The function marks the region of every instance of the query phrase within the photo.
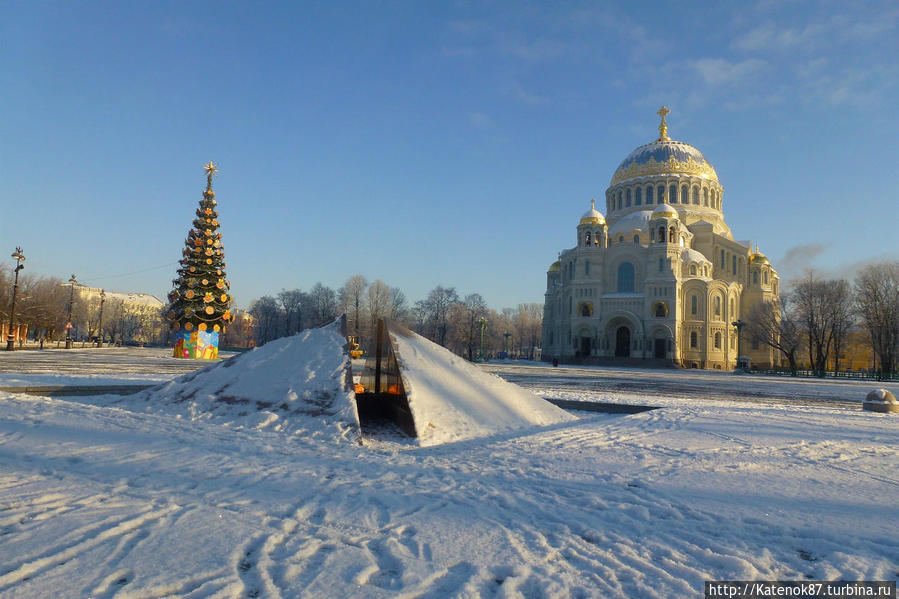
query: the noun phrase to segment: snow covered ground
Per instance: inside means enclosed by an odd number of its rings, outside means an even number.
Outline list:
[[[542,394],[603,401],[643,402],[667,407],[630,416],[579,414],[575,421],[434,447],[417,447],[383,435],[365,444],[322,442],[299,427],[286,432],[225,425],[219,420],[191,420],[175,410],[144,411],[114,396],[55,398],[0,394],[0,597],[685,597],[701,595],[704,579],[899,579],[899,525],[897,519],[899,417],[819,402],[748,403],[739,397],[708,400],[655,386],[651,390],[602,388],[601,374],[585,374],[579,387],[560,385],[557,372],[527,372],[528,386]],[[642,380],[666,375],[683,384],[717,389],[716,374],[627,370]],[[779,382],[751,379],[750,393],[769,385],[775,397],[789,392]],[[102,375],[119,385],[139,372]],[[834,399],[848,395],[838,384]]]

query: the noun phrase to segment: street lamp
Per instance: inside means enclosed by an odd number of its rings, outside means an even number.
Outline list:
[[[18,282],[19,271],[25,267],[20,263],[26,260],[21,248],[17,246],[15,252],[10,256],[16,260],[16,266],[14,270],[15,275],[10,312],[10,322],[7,340],[7,351],[13,351],[15,348],[14,323],[15,305]]]
[[[737,329],[737,361],[736,359],[737,369],[741,367],[740,363],[741,349],[741,332],[746,324],[742,319],[738,319],[730,323]]]
[[[103,334],[102,330],[103,314],[103,309],[105,301],[106,296],[105,291],[101,288],[100,295],[100,307],[99,312],[98,335],[98,348],[102,348],[103,344]]]
[[[71,349],[73,342],[71,335],[72,325],[72,315],[74,299],[74,288],[77,281],[73,273],[68,282],[70,283],[71,287],[70,300],[68,310],[68,317],[66,325],[66,340],[65,349]]]
[[[508,332],[503,333],[504,339],[504,356],[507,360],[509,357],[508,353],[509,351],[508,347],[509,345],[509,338],[512,334]]]
[[[487,324],[487,319],[483,316],[479,318],[480,332],[480,361],[483,362],[484,360],[484,335]]]

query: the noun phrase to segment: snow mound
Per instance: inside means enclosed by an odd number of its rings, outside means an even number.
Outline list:
[[[349,361],[339,319],[333,323],[317,329],[309,329],[290,337],[281,338],[227,360],[182,376],[129,398],[131,404],[143,404],[148,411],[163,411],[192,420],[210,420],[241,428],[305,434],[359,442],[360,434],[354,394],[349,379]]]
[[[388,328],[396,351],[405,390],[414,421],[420,445],[425,446],[452,442],[535,426],[541,426],[576,420],[577,418],[530,392],[497,376],[487,373],[446,349],[392,322]]]

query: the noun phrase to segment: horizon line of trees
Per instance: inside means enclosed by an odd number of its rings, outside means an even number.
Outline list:
[[[803,277],[793,282],[789,291],[783,291],[777,300],[757,305],[747,316],[747,332],[750,337],[780,352],[792,373],[796,375],[800,362],[805,360],[815,375],[823,377],[830,368],[838,372],[845,363],[847,347],[855,340],[861,339],[870,349],[874,359],[873,369],[881,379],[894,377],[899,360],[899,260],[869,264],[860,270],[852,283],[844,279],[824,279],[813,270],[808,270]]]
[[[396,321],[427,338],[471,360],[480,354],[482,327],[484,355],[498,355],[503,353],[533,360],[540,345],[543,305],[538,303],[523,303],[514,308],[506,308],[499,312],[488,307],[482,295],[477,293],[460,296],[454,287],[437,286],[424,298],[410,304],[401,288],[390,286],[380,279],[369,281],[361,274],[352,275],[337,291],[318,282],[308,292],[300,289],[284,290],[275,295],[267,295],[253,301],[248,310],[253,322],[251,333],[252,342],[258,345],[302,330],[327,324],[342,313],[347,314],[348,333],[355,336],[363,349],[371,345],[379,319],[386,318]]]

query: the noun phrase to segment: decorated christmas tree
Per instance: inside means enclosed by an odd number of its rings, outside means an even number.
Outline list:
[[[217,170],[211,161],[204,167],[207,175],[207,187],[199,204],[192,228],[188,234],[177,274],[178,278],[173,280],[174,289],[168,296],[170,303],[166,312],[175,333],[175,357],[199,359],[214,359],[218,357],[219,336],[233,319],[229,309],[233,298],[229,293],[230,286],[226,279],[224,256],[215,197],[212,187],[212,179]]]

